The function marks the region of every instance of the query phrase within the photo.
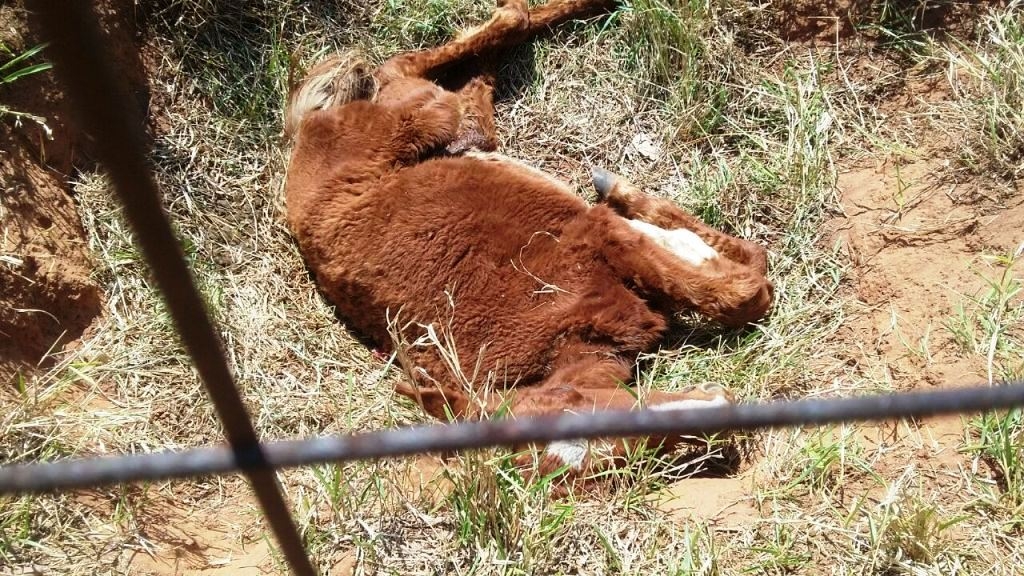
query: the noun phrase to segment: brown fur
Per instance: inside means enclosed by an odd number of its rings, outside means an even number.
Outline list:
[[[517,43],[561,21],[608,7],[604,0],[553,2],[527,13],[524,1],[507,1],[489,23],[440,48],[397,56],[374,73],[377,92],[365,99],[323,97],[320,104],[292,105],[294,144],[286,190],[288,222],[321,289],[352,327],[383,347],[392,341],[388,321],[396,319],[401,342],[413,343],[429,330],[450,334],[460,372],[477,375],[468,391],[439,347],[422,343],[402,347],[399,357],[413,381],[398,388],[437,418],[490,414],[505,399],[516,416],[556,411],[632,407],[636,400],[620,384],[632,380],[637,354],[651,350],[661,339],[670,316],[681,309],[695,309],[723,323],[738,326],[765,314],[771,301],[764,249],[709,228],[668,201],[648,197],[619,181],[601,205],[589,206],[563,183],[506,158],[464,153],[470,149],[494,149],[492,87],[483,75],[452,92],[435,83],[450,65]],[[722,255],[699,266],[690,265],[629,226],[624,217],[642,219],[662,227],[692,229]],[[650,401],[668,402],[693,395],[660,393]],[[314,74],[316,85],[362,86],[349,81],[325,82]],[[493,393],[486,402],[474,403],[473,397]]]

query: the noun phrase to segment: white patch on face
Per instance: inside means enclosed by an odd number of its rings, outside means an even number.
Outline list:
[[[707,261],[718,257],[718,253],[704,242],[700,237],[691,231],[684,229],[666,230],[643,221],[635,220],[627,220],[631,227],[642,233],[686,262],[694,266],[699,266]]]
[[[583,463],[589,450],[589,442],[585,439],[577,439],[573,440],[552,442],[547,445],[545,452],[558,458],[565,464],[576,470],[582,469]]]
[[[719,396],[712,399],[704,400],[690,399],[673,401],[650,406],[649,409],[657,411],[692,410],[693,409],[703,409],[729,405],[730,403],[726,397]]]

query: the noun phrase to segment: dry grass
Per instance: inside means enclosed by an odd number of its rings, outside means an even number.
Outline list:
[[[1010,191],[1021,162],[1020,78],[1024,77],[1019,4],[976,22],[979,39],[929,36],[894,2],[870,2],[861,34],[836,46],[783,41],[769,33],[786,14],[771,2],[634,0],[606,21],[573,27],[515,52],[503,70],[497,113],[503,152],[564,178],[589,197],[589,164],[605,166],[694,211],[707,221],[768,245],[778,301],[771,316],[753,331],[724,333],[683,317],[662,350],[648,359],[640,384],[668,389],[705,382],[726,383],[743,399],[849,394],[894,388],[893,381],[846,362],[855,343],[841,333],[855,304],[856,267],[830,236],[828,223],[843,211],[835,188],[837,172],[857,161],[881,161],[920,147],[930,132],[951,135],[962,160],[947,173],[997,171],[992,187]],[[707,473],[743,483],[753,514],[737,525],[724,524],[710,511],[694,520],[670,516],[656,505],[660,489],[694,472],[640,461],[591,498],[551,501],[543,484],[525,484],[500,450],[469,454],[436,472],[440,496],[410,480],[425,462],[411,459],[298,469],[281,475],[312,555],[324,569],[353,564],[360,573],[429,574],[1013,574],[1020,570],[1024,491],[1020,414],[970,419],[950,440],[917,423],[766,432],[737,439],[744,461],[722,472],[724,457],[696,461]],[[485,19],[490,6],[463,0],[394,0],[378,5],[269,1],[245,4],[183,0],[148,6],[159,132],[153,158],[168,209],[225,340],[236,375],[261,434],[270,439],[378,429],[424,420],[416,410],[391,394],[400,371],[378,361],[349,335],[316,291],[284,226],[279,199],[285,162],[279,119],[293,62],[310,63],[332,50],[356,46],[378,61],[396,52],[439,42],[461,27]],[[197,446],[219,440],[219,428],[100,174],[82,174],[75,189],[107,299],[107,314],[78,348],[59,357],[56,367],[0,393],[0,457],[4,462]],[[223,478],[0,500],[0,571],[37,566],[55,574],[142,573],[137,555],[168,559],[189,546],[161,532],[168,525],[200,529],[213,519],[236,528],[219,537],[235,549],[266,535],[239,479]],[[987,272],[990,290],[967,298],[942,328],[997,379],[1024,375],[1020,266],[1005,253]],[[919,79],[944,77],[953,83],[940,99],[902,108],[891,101]],[[200,554],[195,562],[211,570],[232,560]],[[276,556],[263,566],[284,571]]]

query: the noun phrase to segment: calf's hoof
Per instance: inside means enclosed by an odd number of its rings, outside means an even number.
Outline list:
[[[595,166],[591,168],[592,176],[592,182],[600,200],[605,200],[615,187],[618,178],[611,172]]]

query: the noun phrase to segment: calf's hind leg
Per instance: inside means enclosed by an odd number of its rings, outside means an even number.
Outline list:
[[[760,319],[767,311],[772,299],[772,286],[762,274],[750,266],[719,256],[704,245],[704,253],[692,251],[701,242],[695,235],[681,248],[675,244],[680,235],[669,234],[680,230],[667,231],[647,223],[626,220],[606,206],[592,207],[582,224],[584,228],[573,231],[599,251],[618,276],[634,285],[637,291],[661,308],[669,310],[693,309],[728,326],[740,326]]]
[[[377,70],[375,75],[382,86],[397,78],[421,78],[435,80],[451,66],[465,59],[519,44],[527,38],[529,19],[527,0],[501,0],[491,18],[487,23],[466,32],[450,42],[441,46],[416,52],[401,54],[390,59]]]
[[[450,42],[441,46],[417,52],[401,54],[389,60],[376,71],[375,76],[382,85],[396,78],[413,77],[437,80],[450,66],[472,57],[489,57],[500,51],[514,46],[570,20],[588,17],[610,11],[616,4],[616,0],[555,0],[529,10],[527,0],[498,0],[496,9],[489,21],[465,32]]]
[[[679,230],[687,230],[693,233],[717,254],[743,265],[749,266],[762,275],[767,274],[767,253],[764,248],[754,243],[726,234],[707,225],[669,200],[649,196],[621,177],[599,168],[593,168],[593,183],[601,200],[624,218],[649,224],[670,233]]]
[[[458,95],[463,117],[457,136],[447,147],[448,153],[460,153],[469,150],[493,151],[497,146],[493,116],[494,59],[503,51],[575,18],[583,18],[610,11],[616,4],[615,0],[556,0],[530,10],[526,0],[498,0],[498,6],[489,21],[465,32],[455,39],[441,46],[416,52],[400,54],[390,59],[374,72],[374,79],[382,91],[392,81],[404,78],[418,78],[438,82]]]
[[[553,28],[571,20],[588,18],[612,11],[618,3],[617,0],[552,0],[543,5],[532,8],[529,13],[529,26],[528,31],[530,38],[549,31]]]

